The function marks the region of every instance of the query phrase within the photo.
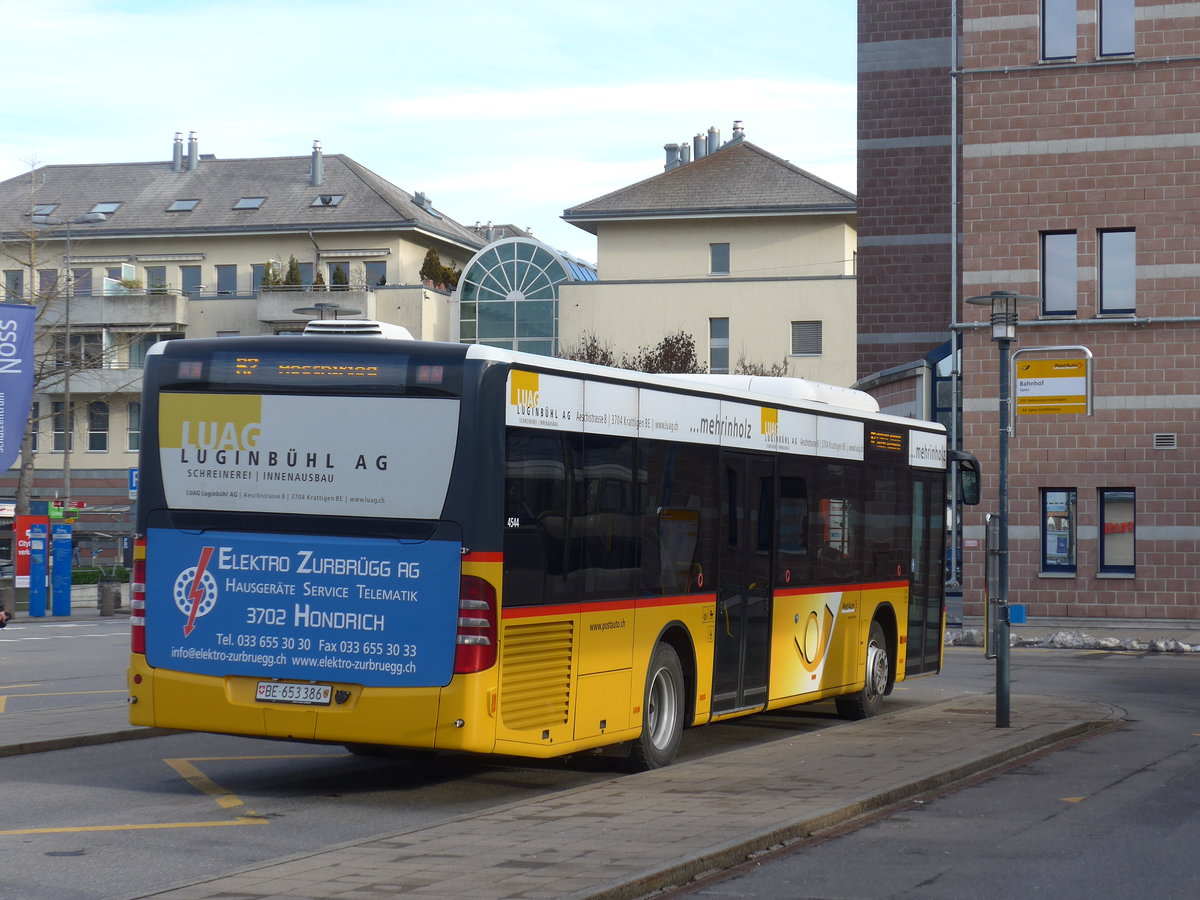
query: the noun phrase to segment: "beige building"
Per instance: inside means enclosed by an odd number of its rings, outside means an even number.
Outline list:
[[[36,380],[32,429],[35,472],[34,499],[62,497],[64,446],[71,430],[71,498],[88,504],[80,530],[119,531],[131,505],[128,480],[140,443],[141,368],[147,348],[160,338],[296,332],[310,319],[354,315],[402,325],[421,338],[449,340],[452,323],[449,291],[422,282],[420,273],[427,250],[436,249],[443,265],[461,269],[486,240],[436,209],[426,195],[407,193],[344,155],[325,155],[317,143],[309,156],[222,160],[200,152],[195,134],[186,144],[178,134],[169,157],[157,162],[46,166],[0,183],[0,263],[6,302],[32,302],[39,307],[40,372]],[[63,362],[74,362],[70,385],[71,426],[64,415]],[[17,468],[0,477],[0,496],[14,497]]]
[[[695,337],[698,358],[713,372],[737,372],[740,365],[786,366],[788,374],[845,386],[855,382],[856,313],[855,298],[856,197],[745,140],[736,126],[734,139],[721,146],[714,128],[705,140],[697,135],[694,159],[689,146],[668,145],[665,172],[564,211],[563,219],[597,236],[599,281],[567,283],[559,286],[558,343],[569,348],[589,333],[621,354],[657,344],[666,334],[682,330]]]

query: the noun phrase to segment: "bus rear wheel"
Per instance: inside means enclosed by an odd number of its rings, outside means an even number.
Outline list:
[[[631,771],[644,771],[669,765],[674,760],[682,735],[684,711],[684,681],[682,667],[677,653],[669,644],[660,643],[656,647],[650,661],[643,700],[642,735],[633,742],[629,765]]]
[[[891,662],[883,629],[879,622],[871,622],[867,648],[864,687],[855,693],[837,697],[835,701],[837,712],[843,718],[857,720],[877,715],[881,710],[891,674]]]

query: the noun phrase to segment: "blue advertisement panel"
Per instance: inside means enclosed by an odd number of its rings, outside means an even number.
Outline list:
[[[56,523],[51,526],[52,536],[52,563],[51,596],[52,612],[53,616],[69,616],[71,612],[71,598],[73,551],[72,526],[67,523]]]
[[[29,526],[29,616],[34,617],[42,617],[46,615],[47,607],[48,539],[48,524],[36,523]]]
[[[147,659],[152,666],[216,676],[236,675],[385,687],[427,687],[447,685],[452,675],[457,623],[461,544],[449,541],[410,543],[381,539],[218,532],[195,534],[151,528],[147,535],[146,633]],[[278,684],[263,682],[259,687],[259,699],[286,702],[328,702],[328,691],[293,697]]]
[[[33,355],[37,308],[31,305],[16,303],[0,303],[0,471],[7,471],[16,461],[19,454],[31,407],[35,361]]]

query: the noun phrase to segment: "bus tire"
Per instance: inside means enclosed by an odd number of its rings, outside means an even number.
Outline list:
[[[676,651],[668,643],[659,643],[652,654],[646,680],[642,711],[642,734],[633,743],[629,766],[632,771],[644,771],[666,766],[673,762],[681,739],[685,707],[683,670]]]
[[[857,692],[835,698],[837,712],[843,719],[858,720],[876,715],[881,711],[891,673],[891,663],[883,627],[876,621],[871,623],[867,647],[864,687]]]

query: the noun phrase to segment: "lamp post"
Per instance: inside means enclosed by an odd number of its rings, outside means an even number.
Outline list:
[[[1019,302],[1040,302],[1040,298],[1020,295],[1010,291],[997,290],[983,296],[969,297],[966,302],[991,307],[991,338],[999,348],[998,401],[999,411],[998,474],[999,522],[997,546],[997,596],[998,604],[996,661],[996,727],[1010,727],[1008,582],[1009,496],[1008,473],[1009,439],[1012,432],[1012,420],[1010,408],[1010,344],[1015,341]]]
[[[64,328],[65,362],[63,377],[63,407],[64,429],[63,466],[63,516],[70,516],[71,502],[71,471],[70,462],[73,428],[71,388],[72,356],[71,337],[71,302],[73,294],[73,284],[71,226],[99,224],[107,221],[108,217],[105,213],[91,212],[70,220],[48,215],[32,215],[31,220],[32,224],[52,227],[65,226],[65,249],[64,266],[66,271],[64,297]]]

